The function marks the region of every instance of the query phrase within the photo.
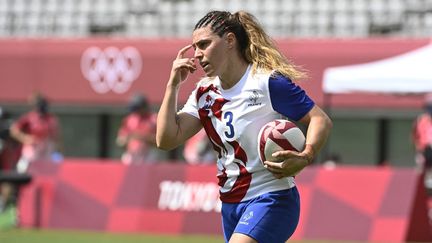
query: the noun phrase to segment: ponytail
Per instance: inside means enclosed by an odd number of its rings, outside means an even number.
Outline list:
[[[252,64],[252,70],[255,71],[261,69],[268,71],[274,70],[283,75],[293,80],[298,80],[306,78],[306,73],[298,67],[293,64],[279,51],[271,38],[267,35],[254,16],[244,11],[239,11],[234,14],[244,28],[248,36],[249,41],[249,45],[244,54],[245,59]]]
[[[239,11],[233,14],[226,11],[211,11],[202,18],[198,22],[195,26],[194,30],[204,27],[209,26],[211,27],[212,31],[221,37],[226,33],[231,31],[236,37],[239,50],[242,56],[247,62],[252,64],[252,71],[255,72],[258,70],[273,71],[273,70],[293,80],[297,80],[305,78],[306,74],[288,60],[276,47],[273,41],[265,32],[253,15],[244,11]]]

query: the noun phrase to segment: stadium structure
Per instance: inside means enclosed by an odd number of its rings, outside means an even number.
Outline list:
[[[63,171],[61,183],[42,188],[55,188],[79,195],[90,195],[88,212],[102,204],[105,208],[99,212],[100,220],[87,228],[119,231],[148,231],[150,227],[139,223],[129,228],[117,225],[114,221],[102,226],[98,224],[108,217],[121,220],[136,210],[143,215],[138,206],[141,199],[125,192],[128,184],[126,174],[138,179],[138,175],[129,168],[103,169],[108,174],[119,169],[117,188],[123,197],[116,198],[114,194],[102,196],[97,193],[102,187],[94,186],[86,191],[85,186],[69,177],[73,175],[90,183],[93,174],[75,175],[78,169],[93,171],[81,167],[84,160],[100,171],[95,164],[116,164],[122,151],[115,143],[115,137],[122,118],[126,113],[127,99],[137,91],[146,93],[155,112],[160,104],[172,61],[178,50],[189,42],[195,22],[210,10],[248,11],[254,14],[288,58],[309,71],[309,78],[301,83],[309,95],[330,114],[334,123],[334,129],[327,145],[303,180],[306,190],[314,191],[321,182],[323,186],[316,194],[322,199],[336,200],[346,207],[345,213],[363,218],[358,231],[344,235],[333,234],[330,226],[322,232],[315,229],[320,217],[310,218],[309,225],[303,224],[296,238],[326,238],[344,240],[389,240],[381,230],[395,224],[402,233],[390,239],[397,241],[426,239],[428,233],[425,224],[418,225],[414,222],[424,222],[422,200],[428,196],[422,194],[421,176],[412,171],[416,165],[414,148],[411,138],[412,122],[422,111],[425,93],[431,92],[432,77],[425,63],[432,63],[432,54],[429,50],[432,43],[432,1],[424,0],[173,0],[0,0],[0,106],[16,118],[29,109],[27,102],[29,95],[36,91],[44,93],[51,101],[53,110],[60,118],[65,149],[65,158],[72,160],[71,164],[49,165],[34,169],[36,174],[45,174],[53,183],[57,171]],[[362,65],[372,65],[385,62],[385,74],[400,74],[403,82],[419,88],[410,90],[380,90],[369,84],[365,90],[352,89],[342,93],[325,87],[324,80],[331,70]],[[337,159],[337,167],[343,167],[335,177],[338,183],[344,183],[348,174],[355,181],[354,192],[367,197],[361,189],[364,178],[373,175],[370,186],[379,185],[371,205],[362,207],[359,202],[343,194],[344,190],[331,192],[331,176],[329,171],[321,171],[321,165],[331,159]],[[35,214],[26,215],[22,222],[26,226],[55,228],[62,224],[55,197],[34,199],[40,196],[34,187],[24,191],[29,201],[42,200],[41,218],[35,218]],[[182,158],[181,149],[169,153],[155,151],[164,165],[186,172],[179,180],[188,180],[189,171]],[[406,187],[412,194],[402,207],[390,211],[392,203],[387,201],[398,199],[398,179],[407,180]],[[166,195],[174,195],[174,191],[195,186],[185,182],[171,187],[149,184],[155,187],[165,188]],[[194,85],[193,80],[183,86],[179,102],[185,102]],[[182,233],[211,232],[211,225],[199,229],[184,227]],[[316,212],[313,195],[304,200],[312,205],[308,213]],[[69,228],[86,228],[79,221],[70,220]],[[208,185],[212,177],[200,187],[213,191],[214,187]],[[171,185],[176,178],[167,180],[157,177],[165,185]],[[423,83],[414,79],[421,72],[408,70],[421,70]],[[37,211],[32,203],[22,210]],[[197,211],[215,211],[212,204],[211,210],[197,206]],[[121,205],[133,207],[130,211],[122,211]],[[396,88],[396,82],[390,82],[385,87]],[[131,63],[124,71],[121,64],[126,62]],[[384,80],[361,81],[376,84]],[[191,76],[197,81],[202,73]],[[392,67],[395,59],[403,61]],[[162,205],[170,210],[176,206]],[[108,61],[108,66],[102,67],[103,61]],[[102,65],[96,71],[94,63]],[[152,210],[158,205],[147,205]],[[163,231],[162,225],[155,231]],[[141,193],[150,193],[142,188]],[[352,78],[348,72],[346,79]],[[121,198],[129,198],[128,203]]]

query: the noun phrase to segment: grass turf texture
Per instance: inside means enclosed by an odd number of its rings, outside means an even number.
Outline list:
[[[137,234],[103,233],[105,232],[76,231],[62,230],[39,230],[17,229],[0,230],[0,242],[3,243],[93,243],[97,242],[112,243],[176,243],[196,243],[200,242],[213,243],[219,243],[224,241],[221,237],[213,236],[177,236],[159,235]]]
[[[134,234],[106,233],[102,232],[82,231],[56,230],[40,230],[18,229],[14,229],[0,230],[0,242],[3,243],[93,243],[97,242],[110,243],[204,243],[224,243],[223,238],[218,236],[185,235],[178,235],[174,236],[164,235]],[[288,241],[294,243],[335,243],[335,241]],[[358,242],[349,242],[352,243],[360,243]],[[345,240],[344,243],[348,243]]]

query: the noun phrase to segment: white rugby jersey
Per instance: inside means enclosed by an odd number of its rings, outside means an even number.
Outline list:
[[[219,77],[211,78],[205,78],[198,83],[197,88],[193,91],[181,112],[185,112],[199,118],[218,156],[217,165],[220,190],[220,199],[224,202],[234,203],[248,200],[268,192],[288,189],[295,186],[294,177],[286,177],[278,180],[265,168],[259,157],[257,146],[258,142],[258,134],[261,127],[268,122],[285,117],[291,120],[297,121],[309,112],[314,103],[301,88],[283,76],[257,72],[252,74],[250,65],[242,78],[236,85],[229,89],[222,89]]]

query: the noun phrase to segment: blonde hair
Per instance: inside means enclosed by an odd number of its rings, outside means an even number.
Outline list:
[[[292,63],[279,51],[274,42],[266,33],[253,15],[244,11],[239,11],[233,14],[226,11],[211,11],[198,21],[194,29],[210,26],[213,32],[221,37],[228,32],[232,32],[236,37],[239,50],[242,56],[247,62],[252,64],[252,72],[256,73],[259,70],[270,72],[274,71],[293,80],[299,80],[307,77],[306,72],[301,68]]]
[[[248,62],[252,63],[252,69],[255,73],[257,69],[262,69],[268,71],[276,70],[279,73],[293,80],[299,80],[307,77],[306,72],[301,68],[292,63],[279,51],[274,42],[265,32],[253,15],[244,11],[239,11],[234,14],[246,30],[250,42],[248,47],[245,51],[245,57]]]

